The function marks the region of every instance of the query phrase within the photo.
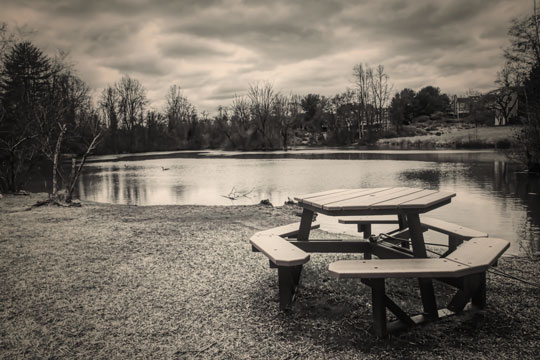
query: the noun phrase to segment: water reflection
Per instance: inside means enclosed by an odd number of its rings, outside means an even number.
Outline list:
[[[459,151],[426,152],[358,151],[327,150],[268,153],[260,152],[246,153],[214,151],[210,152],[179,152],[146,154],[92,159],[81,178],[78,190],[81,198],[95,201],[137,205],[178,204],[224,205],[257,203],[262,199],[269,199],[274,205],[280,205],[294,195],[337,188],[388,186],[405,186],[444,190],[457,193],[451,204],[434,211],[428,215],[487,232],[492,236],[504,238],[513,242],[511,252],[518,253],[521,246],[534,251],[540,251],[540,179],[517,173],[518,167],[506,161],[504,155],[486,151],[473,152]],[[239,193],[250,193],[234,202],[224,197],[234,188]],[[162,167],[170,169],[163,172]]]

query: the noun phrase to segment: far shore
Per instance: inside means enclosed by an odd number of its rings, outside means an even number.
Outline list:
[[[518,126],[499,126],[495,127],[480,126],[467,128],[445,127],[434,133],[426,135],[381,139],[377,141],[376,145],[385,148],[391,147],[408,148],[438,148],[442,149],[455,148],[471,149],[494,148],[506,148],[511,146],[511,142],[514,140],[516,133],[522,128]]]
[[[70,208],[53,206],[30,207],[47,194],[30,194],[26,196],[5,195],[0,201],[0,266],[2,277],[0,284],[0,358],[95,358],[302,359],[384,359],[407,358],[422,359],[445,358],[533,359],[538,357],[540,307],[537,302],[540,295],[538,287],[488,273],[487,278],[488,307],[472,316],[456,316],[398,333],[385,340],[378,340],[371,335],[370,291],[358,281],[336,281],[328,276],[327,267],[332,260],[356,257],[340,254],[313,254],[303,273],[301,290],[291,312],[283,313],[278,310],[277,276],[265,257],[250,250],[249,237],[261,229],[299,221],[297,206],[288,205],[278,208],[260,205],[246,206],[129,206],[83,202],[81,207]],[[537,284],[540,273],[538,258],[510,257],[500,259],[498,270]],[[389,294],[410,313],[420,312],[416,281],[412,280],[388,281]],[[448,291],[442,284],[436,284],[436,292],[442,294],[441,306]]]

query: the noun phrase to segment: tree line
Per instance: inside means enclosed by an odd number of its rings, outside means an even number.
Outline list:
[[[303,95],[279,92],[269,81],[250,84],[244,95],[236,95],[230,104],[219,107],[216,115],[210,116],[205,112],[199,113],[176,84],[171,85],[165,97],[165,106],[161,109],[151,108],[143,84],[128,74],[102,89],[95,104],[88,86],[78,75],[65,54],[47,55],[29,41],[17,39],[3,24],[0,28],[0,192],[15,192],[21,188],[38,161],[48,160],[52,165],[53,194],[64,188],[69,199],[86,158],[90,153],[108,154],[150,151],[211,148],[250,150],[256,149],[271,150],[306,144],[341,146],[371,143],[381,137],[408,135],[406,127],[418,116],[444,113],[449,110],[450,98],[434,86],[426,86],[417,92],[407,88],[392,94],[392,85],[383,65],[372,67],[367,64],[357,64],[352,71],[353,86],[333,96],[325,96],[314,93]],[[511,46],[505,50],[506,64],[497,77],[498,89],[492,95],[491,104],[499,104],[500,111],[508,110],[514,98],[510,94],[517,91],[525,104],[521,107],[524,130],[517,139],[518,157],[531,168],[540,163],[540,128],[539,63],[538,17],[535,12],[532,16],[514,20],[509,31]],[[83,160],[76,163],[74,159],[69,174],[65,174],[59,165],[66,153]]]

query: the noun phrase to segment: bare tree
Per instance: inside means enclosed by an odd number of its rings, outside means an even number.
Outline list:
[[[301,100],[299,96],[291,94],[286,96],[278,94],[275,99],[273,113],[277,127],[278,125],[282,146],[284,150],[288,150],[289,139],[293,126],[297,123],[301,108]]]
[[[119,105],[119,111],[121,122],[127,130],[131,130],[138,125],[142,125],[143,113],[148,102],[145,89],[139,81],[128,76],[129,75],[125,75],[116,83],[115,88],[118,97]]]
[[[180,87],[176,85],[170,87],[166,97],[166,105],[165,112],[168,122],[169,131],[181,132],[182,128],[185,128],[191,118],[194,108],[183,94]]]
[[[524,79],[535,65],[540,63],[540,21],[536,6],[536,1],[534,1],[534,7],[532,15],[521,18],[512,19],[512,24],[508,32],[510,39],[510,46],[504,50],[504,55],[508,62],[512,64],[514,71],[518,71]]]
[[[98,102],[100,108],[106,121],[106,124],[111,131],[116,131],[118,128],[118,105],[119,101],[117,92],[115,88],[111,86],[107,86],[102,92],[100,98]]]
[[[374,139],[374,132],[375,128],[380,126],[384,118],[384,112],[388,104],[391,88],[388,75],[384,71],[384,65],[379,65],[375,70],[366,64],[358,64],[353,68],[353,73],[357,97],[357,112],[356,114],[359,138],[363,138],[367,128],[367,137],[369,142]]]
[[[263,148],[273,148],[272,139],[273,126],[272,119],[272,113],[278,94],[274,90],[273,85],[268,82],[261,84],[257,83],[255,84],[251,84],[247,95],[250,101],[252,115],[257,131],[261,134],[263,141]]]
[[[251,109],[249,100],[244,96],[239,96],[235,94],[231,107],[232,116],[231,120],[235,126],[238,130],[245,134],[248,130],[250,126],[252,118],[251,115]]]
[[[385,73],[383,65],[378,65],[376,69],[373,73],[373,76],[371,84],[373,95],[374,104],[376,115],[376,122],[381,125],[387,125],[384,121],[384,112],[388,105],[389,100],[392,87],[389,83],[389,76]]]
[[[493,105],[493,109],[495,112],[496,119],[498,119],[499,124],[504,125],[508,124],[512,115],[515,111],[518,99],[518,91],[521,81],[520,74],[510,63],[506,63],[502,70],[498,73],[496,83],[500,86],[489,94],[493,96],[494,101]]]

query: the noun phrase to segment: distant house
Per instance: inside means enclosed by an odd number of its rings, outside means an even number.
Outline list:
[[[477,111],[481,111],[490,110],[493,114],[493,125],[500,126],[508,125],[510,122],[518,117],[518,95],[517,90],[508,88],[500,88],[489,92],[484,95],[476,95],[463,97],[453,96],[450,100],[450,105],[447,114],[458,119],[466,117]]]
[[[448,114],[458,119],[468,116],[471,112],[473,104],[479,100],[480,96],[478,95],[463,97],[459,97],[455,94],[450,100],[450,106],[448,112]]]

